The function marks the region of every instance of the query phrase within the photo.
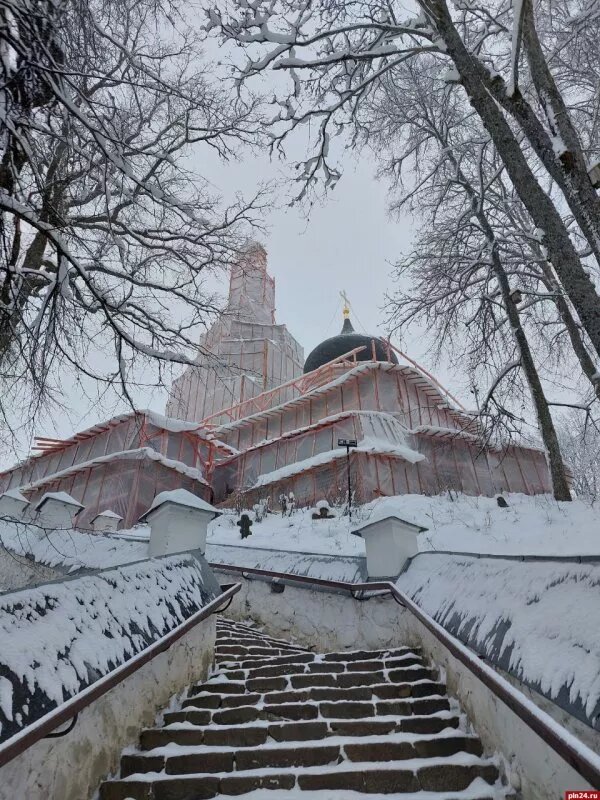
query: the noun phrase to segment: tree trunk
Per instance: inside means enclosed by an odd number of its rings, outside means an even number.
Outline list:
[[[23,324],[23,310],[36,287],[36,282],[33,276],[23,277],[18,277],[15,272],[6,276],[11,278],[10,292],[12,311],[0,313],[0,369],[6,357],[11,351],[13,344],[19,341]],[[24,261],[28,268],[37,270],[41,269],[47,244],[47,238],[45,234],[38,231],[27,249]],[[18,279],[18,289],[15,285]]]
[[[547,451],[554,497],[558,501],[568,501],[572,499],[556,431],[549,407],[524,329],[521,324],[517,308],[511,298],[511,292],[508,278],[501,263],[495,241],[492,245],[492,260],[494,273],[498,281],[503,301],[511,328],[521,356],[521,364],[530,388],[530,392],[535,409],[541,434]]]
[[[526,116],[515,115],[533,147],[553,178],[560,187],[570,208],[596,259],[600,265],[600,198],[593,186],[579,136],[571,120],[570,115],[550,70],[536,30],[532,0],[524,0],[523,19],[523,42],[532,80],[540,103],[545,112],[548,125],[553,135],[560,138],[565,148],[563,152],[556,152],[546,131],[542,128],[545,143],[538,129],[534,130],[530,120],[534,113],[532,108]],[[510,110],[510,102],[506,102],[505,107]]]
[[[551,265],[540,258],[541,267],[545,275],[548,289],[553,292],[555,304],[564,324],[574,352],[580,364],[582,371],[592,385],[596,397],[600,400],[600,377],[598,371],[582,338],[579,326],[570,309],[568,303],[564,297],[552,271]]]
[[[485,70],[477,59],[468,52],[451,19],[445,0],[421,0],[422,7],[434,20],[448,52],[461,76],[461,82],[473,107],[477,112],[490,136],[505,166],[512,183],[518,195],[537,228],[543,231],[543,242],[548,252],[548,257],[584,327],[595,350],[600,355],[600,298],[590,277],[585,270],[562,219],[553,202],[544,191],[529,166],[517,140],[483,80]]]
[[[494,232],[489,222],[482,204],[483,199],[473,187],[462,171],[459,162],[446,142],[440,138],[446,149],[446,156],[450,160],[463,187],[471,202],[474,217],[476,217],[490,245],[493,271],[498,283],[510,326],[520,355],[521,365],[527,379],[541,434],[547,451],[554,496],[555,500],[568,501],[572,499],[556,431],[548,404],[529,344],[526,334],[521,324],[517,308],[512,299],[508,277],[502,264]]]

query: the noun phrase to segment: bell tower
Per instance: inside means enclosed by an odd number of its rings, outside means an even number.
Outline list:
[[[219,412],[302,375],[303,349],[283,324],[277,324],[275,320],[275,282],[267,269],[267,252],[260,243],[249,242],[231,269],[228,301],[225,311],[199,342],[200,350],[196,365],[187,368],[183,374],[173,382],[165,414],[181,419],[199,422],[208,417],[214,422],[225,422],[229,417],[218,418]]]

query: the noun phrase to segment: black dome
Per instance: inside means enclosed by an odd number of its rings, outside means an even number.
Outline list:
[[[399,362],[391,349],[388,357],[388,349],[384,341],[379,337],[360,334],[355,332],[350,320],[346,317],[340,334],[325,340],[314,348],[306,359],[303,370],[305,374],[314,370],[336,358],[358,347],[364,346],[366,349],[356,354],[357,361],[372,361],[372,341],[374,342],[376,361],[390,361],[395,364]]]

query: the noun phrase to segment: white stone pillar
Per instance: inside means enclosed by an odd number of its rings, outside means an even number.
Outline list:
[[[41,529],[71,529],[74,525],[74,518],[84,506],[66,492],[56,492],[54,493],[47,493],[43,495],[34,508],[37,513],[34,522],[40,527],[40,538],[45,535],[45,531]]]
[[[210,504],[188,491],[183,489],[163,492],[156,496],[150,508],[139,520],[149,522],[150,528],[149,555],[153,557],[174,553],[198,550],[205,552],[208,523],[221,513]]]
[[[403,520],[394,514],[372,522],[368,522],[352,531],[353,534],[360,536],[365,540],[367,567],[367,572],[370,579],[395,579],[400,573],[408,560],[419,552],[417,536],[421,532],[428,529]]]
[[[99,513],[91,520],[92,530],[100,532],[112,532],[117,531],[119,523],[123,518],[116,513],[110,510],[105,510]]]
[[[16,489],[12,489],[0,495],[0,517],[14,519],[20,521],[28,517],[28,509],[30,505],[29,501]]]

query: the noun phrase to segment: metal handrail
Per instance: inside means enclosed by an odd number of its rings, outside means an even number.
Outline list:
[[[169,649],[172,645],[200,622],[220,610],[222,605],[240,590],[242,584],[236,583],[182,623],[139,653],[79,693],[28,726],[0,745],[0,768],[4,765],[23,753],[31,746],[79,713],[159,654]]]
[[[567,731],[549,715],[538,707],[492,668],[484,663],[459,640],[449,633],[394,584],[388,581],[380,581],[365,583],[353,583],[314,578],[254,568],[212,563],[213,569],[257,576],[348,591],[352,594],[359,592],[383,592],[391,594],[395,600],[420,621],[449,652],[467,668],[568,764],[596,789],[600,788],[600,756]]]

